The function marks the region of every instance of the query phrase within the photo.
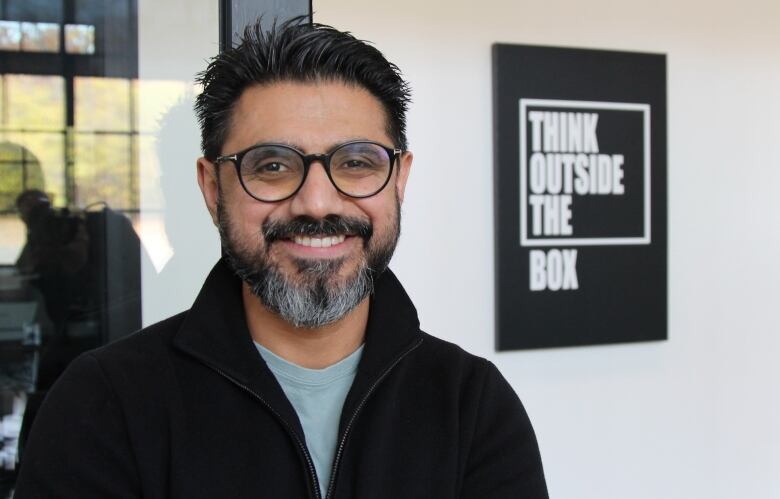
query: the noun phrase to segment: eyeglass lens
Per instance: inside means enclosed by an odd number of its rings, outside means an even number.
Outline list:
[[[291,195],[302,183],[304,172],[304,158],[295,150],[284,146],[265,145],[249,150],[242,158],[240,168],[243,183],[248,192],[260,200],[271,201],[283,199]],[[381,189],[387,181],[391,171],[391,158],[383,147],[372,143],[359,142],[346,144],[333,151],[330,156],[330,177],[337,188],[347,195],[361,197],[373,195]]]

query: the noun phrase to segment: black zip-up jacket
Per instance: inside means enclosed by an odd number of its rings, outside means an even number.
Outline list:
[[[163,499],[320,498],[315,472],[297,415],[253,344],[244,318],[240,282],[222,260],[213,269],[191,310],[149,327],[123,340],[78,357],[51,390],[36,419],[22,458],[15,498],[132,498]],[[539,499],[548,498],[537,443],[528,417],[513,390],[491,363],[420,331],[416,310],[395,276],[388,270],[378,279],[370,307],[364,351],[341,415],[337,448],[327,498],[389,499],[502,498]]]

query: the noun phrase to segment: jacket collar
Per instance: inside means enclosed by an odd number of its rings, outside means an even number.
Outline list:
[[[193,305],[173,340],[175,346],[236,382],[244,385],[263,399],[284,418],[295,423],[295,427],[300,431],[295,414],[278,384],[253,344],[245,318],[241,290],[241,281],[222,258],[211,271]],[[376,279],[374,293],[371,297],[365,344],[355,381],[345,404],[345,409],[362,398],[363,393],[413,344],[419,340],[419,322],[415,307],[394,274],[388,269]]]

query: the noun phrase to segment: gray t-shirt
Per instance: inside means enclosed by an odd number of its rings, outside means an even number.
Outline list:
[[[256,347],[281,386],[296,412],[303,428],[307,447],[313,459],[323,498],[327,489],[337,444],[339,420],[345,399],[354,379],[362,352],[362,344],[357,350],[341,361],[323,369],[308,369],[289,362],[255,342]]]

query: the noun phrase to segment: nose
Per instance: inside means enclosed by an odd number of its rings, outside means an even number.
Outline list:
[[[324,166],[321,161],[313,161],[310,166],[308,173],[303,185],[291,200],[291,216],[298,216],[305,215],[317,219],[321,219],[328,215],[341,213],[343,202],[343,197],[336,189],[330,180]]]

